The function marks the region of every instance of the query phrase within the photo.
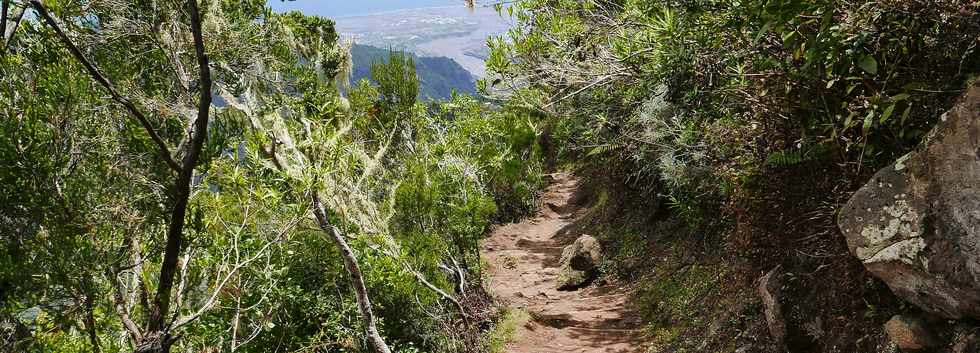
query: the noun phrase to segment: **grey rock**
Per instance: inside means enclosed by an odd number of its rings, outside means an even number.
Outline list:
[[[581,235],[574,243],[565,247],[560,258],[559,271],[557,278],[557,290],[572,290],[588,284],[598,276],[598,265],[601,258],[601,249],[600,245],[596,239],[589,235]]]
[[[787,332],[787,326],[782,311],[782,307],[780,303],[780,298],[782,283],[782,276],[781,267],[776,267],[760,278],[757,290],[763,302],[764,312],[771,338],[778,349],[785,350],[785,340]]]
[[[855,193],[841,212],[838,223],[846,238],[849,249],[871,273],[884,281],[895,294],[929,312],[951,319],[968,317],[980,319],[980,80],[971,86],[955,106],[943,115],[937,125],[916,149],[877,173],[870,182]]]

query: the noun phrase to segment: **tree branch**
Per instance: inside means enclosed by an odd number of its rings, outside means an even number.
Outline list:
[[[197,114],[190,131],[191,141],[186,148],[174,187],[175,204],[172,212],[167,234],[167,241],[163,261],[161,265],[159,283],[154,301],[154,308],[150,316],[149,325],[150,331],[162,330],[170,305],[173,284],[182,243],[184,222],[189,199],[194,167],[197,165],[206,136],[212,97],[212,80],[209,65],[209,61],[204,47],[200,14],[196,0],[187,0],[187,7],[198,65],[200,95]]]
[[[133,342],[138,342],[142,340],[142,333],[136,324],[132,320],[123,296],[123,286],[116,273],[106,269],[106,274],[108,278],[112,283],[115,289],[113,296],[114,307],[121,319],[123,326],[130,335]]]
[[[0,39],[0,54],[4,53],[6,49],[13,37],[15,32],[22,20],[23,16],[26,11],[26,5],[21,7],[20,7],[19,11],[14,9],[15,16],[8,16],[8,23],[12,18],[12,24],[9,25],[9,32],[6,26],[0,29],[0,36],[4,37]]]
[[[404,268],[410,272],[425,286],[443,298],[453,303],[459,312],[461,318],[466,326],[469,323],[468,316],[464,307],[458,300],[428,281],[423,274],[413,268],[406,261],[402,261]]]
[[[359,310],[365,325],[365,336],[377,353],[390,353],[391,351],[378,331],[376,322],[362,274],[355,255],[345,240],[340,230],[329,221],[328,214],[319,197],[316,190],[311,190],[313,209],[313,213],[318,223],[319,228],[330,236],[334,244],[339,250],[346,269],[352,281]],[[288,175],[290,172],[278,157],[276,147],[279,142],[275,136],[256,124],[254,120],[249,117],[253,128],[261,130],[272,138],[272,146],[267,149],[263,147],[259,150],[271,158],[275,167],[281,172]],[[224,96],[231,106],[244,112],[249,115],[253,114],[250,108],[236,102],[235,97],[225,90],[219,87],[220,94]],[[294,194],[295,190],[289,189],[290,194]],[[297,195],[297,198],[306,197]]]
[[[312,191],[312,196],[314,209],[313,210],[315,216],[321,229],[329,234],[332,240],[339,249],[347,270],[351,278],[354,285],[355,294],[360,311],[365,323],[365,329],[368,340],[378,353],[390,353],[390,350],[377,329],[376,322],[372,310],[366,287],[355,256],[352,250],[344,239],[340,231],[337,227],[330,223],[325,209],[316,191]]]
[[[3,13],[3,17],[0,22],[4,22],[0,26],[0,54],[4,54],[17,29],[23,18],[23,16],[26,11],[27,5],[25,5],[18,7],[11,6],[11,0],[2,0]],[[12,17],[9,12],[12,12]]]
[[[181,171],[180,167],[173,158],[169,148],[150,123],[148,118],[140,111],[132,101],[118,92],[114,86],[100,71],[95,65],[86,58],[79,48],[75,45],[50,14],[46,7],[38,0],[31,0],[30,3],[44,20],[56,33],[59,38],[77,60],[82,63],[92,77],[105,88],[116,102],[124,106],[138,121],[147,132],[157,147],[161,156],[170,168],[177,172]]]
[[[8,15],[9,0],[1,0],[3,5],[0,5],[0,40],[3,40],[3,46],[0,50],[0,54],[1,53],[5,52],[6,46],[6,31]]]

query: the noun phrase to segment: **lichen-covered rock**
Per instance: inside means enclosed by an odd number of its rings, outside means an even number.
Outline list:
[[[557,278],[557,290],[572,290],[588,284],[598,275],[598,264],[601,258],[601,249],[597,240],[593,237],[589,235],[581,235],[573,244],[566,246],[563,250],[559,266],[559,272]]]
[[[918,148],[877,173],[871,181],[854,194],[840,214],[839,225],[846,238],[850,251],[861,260],[867,269],[886,283],[896,295],[930,312],[949,318],[970,317],[980,319],[980,80],[971,86],[957,104],[944,115]]]
[[[938,346],[938,340],[934,333],[928,330],[927,326],[921,319],[916,317],[896,315],[885,324],[884,328],[890,339],[902,350],[916,350]]]

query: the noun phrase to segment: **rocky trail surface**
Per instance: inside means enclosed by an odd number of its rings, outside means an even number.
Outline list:
[[[530,321],[518,329],[513,340],[504,347],[507,353],[547,353],[551,352],[576,353],[616,352],[621,353],[644,352],[639,319],[628,304],[629,292],[614,285],[591,286],[571,291],[558,291],[556,282],[563,246],[570,242],[563,236],[564,230],[585,213],[586,209],[571,200],[579,186],[578,179],[566,174],[555,174],[553,183],[544,191],[537,214],[532,218],[499,227],[481,245],[483,254],[490,265],[490,290],[497,299],[511,308],[522,309],[531,315]]]

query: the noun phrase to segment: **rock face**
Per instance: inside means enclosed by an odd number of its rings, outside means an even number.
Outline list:
[[[589,235],[581,235],[573,244],[566,246],[563,250],[559,266],[559,271],[557,279],[557,290],[572,290],[588,284],[598,275],[598,271],[597,266],[601,258],[601,249],[597,240],[593,237]]]
[[[934,334],[926,328],[926,324],[919,318],[896,315],[887,322],[884,327],[886,332],[892,341],[902,350],[917,350],[936,346],[938,341]]]
[[[980,319],[980,80],[971,86],[957,104],[944,115],[918,148],[877,173],[871,181],[854,194],[840,214],[838,222],[852,254],[858,257],[869,271],[884,281],[896,295],[930,312],[952,319],[968,317]]]

